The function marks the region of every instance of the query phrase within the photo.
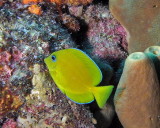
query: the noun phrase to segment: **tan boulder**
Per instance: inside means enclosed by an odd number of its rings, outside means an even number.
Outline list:
[[[160,87],[155,68],[153,62],[148,56],[148,55],[141,52],[136,52],[128,56],[125,63],[123,72],[119,83],[115,94],[114,101],[116,111],[120,121],[122,124],[124,128],[160,128]]]

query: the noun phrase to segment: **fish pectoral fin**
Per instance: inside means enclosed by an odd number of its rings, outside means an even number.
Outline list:
[[[94,87],[91,89],[95,98],[97,103],[100,108],[103,108],[112,91],[114,86],[110,85],[111,86],[104,86],[98,87]]]
[[[90,102],[94,101],[94,97],[92,93],[88,91],[88,92],[79,93],[67,91],[65,89],[65,93],[68,98],[74,102],[79,104],[83,104],[92,103]]]

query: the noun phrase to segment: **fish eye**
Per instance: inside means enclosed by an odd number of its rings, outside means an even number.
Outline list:
[[[56,56],[54,55],[51,57],[53,62],[57,61],[56,60]]]

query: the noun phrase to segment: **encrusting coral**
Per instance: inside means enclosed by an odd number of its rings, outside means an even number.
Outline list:
[[[32,5],[27,9],[32,13],[37,15],[41,15],[42,14],[42,10],[41,9],[38,5],[34,4]]]
[[[70,5],[78,6],[79,5],[85,5],[92,2],[92,0],[48,0],[48,2],[55,3],[59,5],[65,4]],[[35,3],[39,3],[44,1],[46,0],[24,0],[22,1],[24,4]]]
[[[111,61],[118,59],[126,58],[128,53],[127,50],[127,44],[126,37],[126,33],[124,29],[111,14],[108,9],[107,7],[104,7],[100,5],[94,6],[92,6],[92,5],[88,7],[84,15],[83,16],[85,21],[88,25],[87,38],[88,36],[88,48],[93,56],[97,56],[100,58],[107,59]]]
[[[39,3],[44,1],[42,0],[22,0],[22,3],[24,4],[35,3]]]
[[[113,15],[122,25],[126,30],[128,32],[127,36],[128,42],[128,49],[129,53],[136,52],[142,52],[147,48],[153,45],[160,45],[160,22],[159,24],[160,16],[160,1],[158,0],[110,0],[109,5],[110,3],[110,10]]]
[[[7,87],[0,87],[0,95],[1,93],[0,98],[0,120],[6,113],[10,112],[15,111],[23,104],[23,102],[19,96],[14,94],[14,92],[11,92],[9,88],[10,87],[5,86]]]
[[[32,5],[28,8],[29,12],[37,15],[41,15],[43,11],[41,7],[37,5],[36,4],[44,2],[49,3],[47,2],[54,3],[55,3],[57,7],[57,11],[59,12],[59,19],[61,23],[62,21],[62,25],[63,24],[69,29],[73,31],[78,31],[80,30],[80,26],[78,22],[75,17],[70,16],[72,15],[68,15],[65,13],[63,13],[62,5],[74,6],[85,5],[86,5],[92,2],[92,0],[50,0],[46,1],[42,0],[23,0],[22,3],[25,4],[34,4]]]
[[[148,56],[148,55],[141,52],[136,52],[128,56],[125,63],[123,72],[119,83],[114,97],[114,102],[117,114],[124,128],[158,128],[160,125],[159,117],[160,113],[160,87],[156,71],[154,65],[152,61]]]

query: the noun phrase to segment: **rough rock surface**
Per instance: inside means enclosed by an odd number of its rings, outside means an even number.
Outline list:
[[[160,1],[158,0],[110,0],[109,5],[110,3],[110,10],[111,12],[114,16],[126,29],[128,33],[127,37],[128,39],[128,49],[129,53],[143,51],[150,46],[155,45],[160,45],[160,28],[159,30],[160,24],[159,22],[160,18]]]
[[[148,56],[148,55],[141,52],[135,52],[137,53],[132,53],[126,60],[122,76],[118,85],[118,87],[115,94],[114,101],[116,111],[121,122],[124,127],[125,128],[159,128],[160,124],[160,87],[155,68],[153,63],[149,57]]]

